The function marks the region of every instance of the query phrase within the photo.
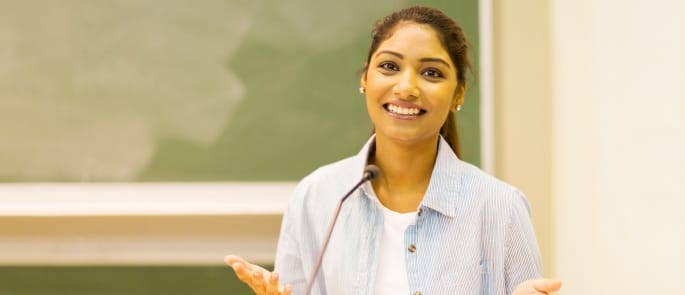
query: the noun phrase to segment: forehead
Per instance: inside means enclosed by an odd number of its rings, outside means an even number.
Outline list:
[[[393,30],[390,37],[382,42],[376,51],[388,50],[397,52],[405,56],[410,59],[419,59],[425,57],[436,57],[441,58],[452,64],[448,53],[443,46],[438,34],[433,28],[426,24],[406,23],[399,23]]]

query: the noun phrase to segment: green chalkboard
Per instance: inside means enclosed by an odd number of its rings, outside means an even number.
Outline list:
[[[43,294],[88,295],[92,294],[105,295],[151,295],[164,294],[168,295],[207,294],[224,294],[241,295],[254,294],[247,285],[238,280],[234,272],[228,267],[202,266],[66,266],[55,267],[43,266],[20,267],[0,267],[0,294],[24,295]],[[270,270],[274,266],[263,266]]]
[[[426,4],[442,9],[461,23],[475,48],[472,52],[477,70],[478,22],[477,1],[223,1],[79,1],[4,1],[0,6],[0,130],[0,182],[55,181],[59,182],[178,181],[245,181],[298,180],[318,166],[355,154],[368,137],[371,127],[362,98],[357,92],[359,78],[357,72],[364,62],[373,22],[395,9],[412,4]],[[458,118],[465,160],[478,165],[480,161],[478,79],[471,79],[466,103]]]

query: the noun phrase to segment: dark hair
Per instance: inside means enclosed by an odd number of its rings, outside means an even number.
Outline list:
[[[457,70],[457,91],[466,87],[466,76],[472,69],[468,53],[469,48],[471,47],[460,25],[454,20],[438,9],[420,6],[407,7],[378,20],[373,27],[372,34],[373,38],[363,70],[364,76],[368,68],[372,56],[382,42],[390,37],[396,25],[402,22],[409,22],[428,25],[433,28],[436,32]],[[441,128],[440,133],[445,139],[456,154],[461,158],[461,151],[456,123],[455,113],[450,111],[450,114]]]

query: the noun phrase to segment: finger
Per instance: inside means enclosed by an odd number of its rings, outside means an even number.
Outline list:
[[[236,274],[236,275],[240,280],[249,285],[252,285],[252,278],[251,273],[243,264],[239,262],[234,262],[231,266]]]
[[[252,264],[248,262],[240,257],[233,255],[227,255],[224,259],[225,262],[228,266],[233,267],[236,263],[240,263],[240,265],[244,266],[248,272],[252,273],[254,271],[258,270],[263,272],[264,273],[269,273],[269,271],[258,265]]]
[[[282,295],[292,295],[292,286],[290,284],[286,284],[288,285],[285,285],[284,290],[282,293]]]
[[[268,280],[267,278],[267,283],[266,290],[267,294],[278,294],[279,290],[279,277],[277,273],[274,272],[270,274]]]
[[[243,268],[245,270],[249,272],[253,271],[252,270],[251,264],[246,261],[240,257],[233,255],[228,255],[224,257],[225,264],[233,268],[237,273],[236,267],[234,266],[239,266]]]
[[[229,266],[232,266],[234,263],[239,262],[245,264],[248,262],[246,261],[240,257],[235,255],[226,255],[224,258],[225,263]]]
[[[554,279],[537,279],[532,282],[533,287],[536,291],[543,292],[551,292],[558,291],[561,287],[562,283],[560,280]]]
[[[258,265],[254,264],[250,264],[250,267],[252,271],[260,271],[264,275],[264,279],[267,279],[271,272],[268,270]]]
[[[228,266],[232,266],[234,263],[238,262],[242,264],[246,267],[247,267],[249,271],[260,270],[263,272],[269,272],[269,271],[258,265],[250,263],[242,258],[238,256],[234,255],[228,255],[223,258],[225,262]]]
[[[266,288],[265,279],[262,271],[256,270],[252,272],[252,283],[254,287],[254,289],[258,294],[262,294],[266,292]]]

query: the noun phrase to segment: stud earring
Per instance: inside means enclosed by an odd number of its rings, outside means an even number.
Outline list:
[[[457,107],[457,111],[460,111],[461,109],[461,105],[458,105]]]
[[[359,87],[359,93],[364,94],[365,92],[365,88],[363,87]]]

